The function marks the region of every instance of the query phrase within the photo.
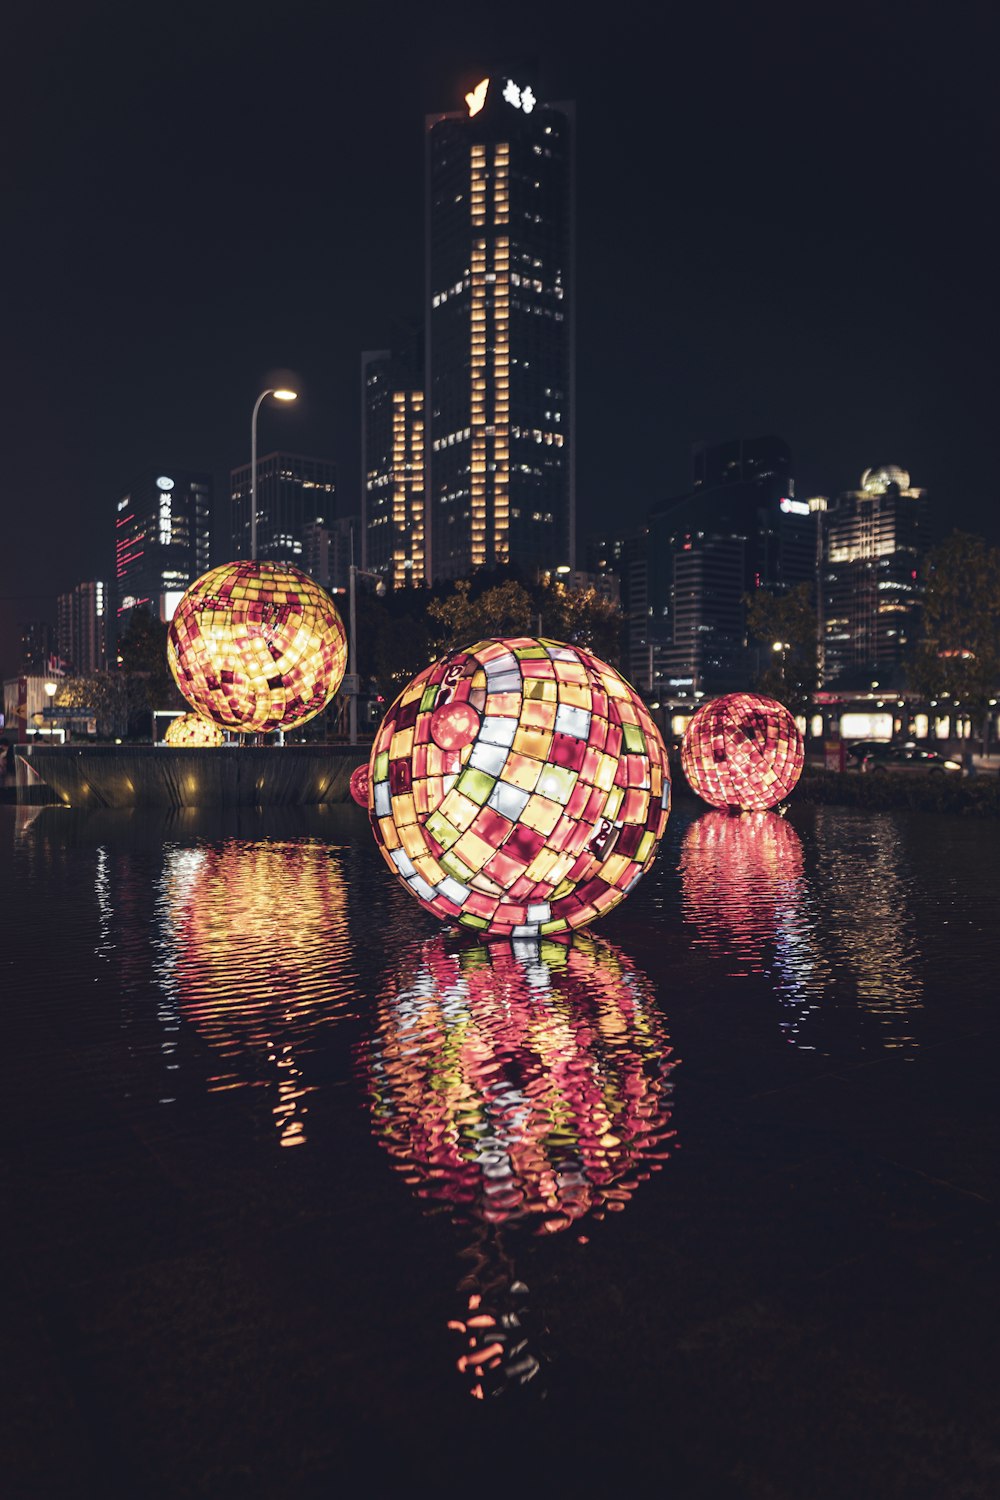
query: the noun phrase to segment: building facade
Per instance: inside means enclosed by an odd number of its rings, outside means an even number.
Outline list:
[[[306,546],[306,531],[309,526],[325,527],[332,524],[336,487],[336,464],[329,460],[272,451],[257,460],[257,558],[262,561],[290,563],[302,569]],[[231,470],[232,532],[232,554],[235,559],[251,557],[251,463]]]
[[[65,664],[66,670],[76,675],[90,675],[107,669],[109,587],[104,580],[83,581],[67,593],[59,595],[57,601],[57,633],[58,653]]]
[[[655,685],[666,697],[698,697],[748,687],[756,667],[747,642],[745,597],[762,588],[780,594],[803,582],[815,583],[817,564],[817,520],[813,502],[795,500],[790,448],[778,437],[741,438],[717,445],[697,444],[693,451],[693,483],[690,492],[655,507],[649,515],[650,631],[663,677]]]
[[[146,608],[162,621],[170,620],[183,593],[210,566],[212,480],[209,474],[163,468],[146,470],[117,501],[115,540],[115,598],[116,638],[123,632],[135,608]]]
[[[427,580],[425,407],[420,356],[380,351],[366,351],[362,356],[362,463],[361,568],[379,574],[390,588],[420,586]]]
[[[823,594],[824,685],[880,683],[884,688],[901,683],[908,654],[916,641],[920,623],[923,561],[932,541],[929,531],[929,505],[926,491],[912,486],[907,471],[892,465],[865,470],[858,489],[841,493],[832,503],[825,517]]]
[[[481,80],[468,94],[462,111],[428,117],[426,124],[426,253],[427,573],[433,580],[466,576],[473,570],[511,564],[527,575],[575,563],[574,380],[574,126],[572,106],[543,104],[526,81],[496,76]]]

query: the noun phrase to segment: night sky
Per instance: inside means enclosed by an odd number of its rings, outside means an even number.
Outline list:
[[[4,167],[5,230],[0,671],[16,669],[15,620],[52,614],[53,596],[85,577],[108,576],[114,500],[148,464],[213,469],[221,505],[231,465],[249,460],[249,421],[255,394],[280,373],[303,391],[297,407],[261,415],[259,452],[279,447],[338,460],[340,515],[359,509],[359,351],[389,344],[396,321],[421,313],[423,280],[423,115],[460,106],[463,91],[490,71],[534,70],[542,98],[576,100],[578,117],[578,451],[580,534],[637,522],[650,504],[687,487],[691,441],[776,432],[791,443],[799,495],[850,488],[868,464],[901,463],[949,521],[1000,542],[992,445],[996,416],[995,168],[997,7],[959,3],[608,5],[597,25],[577,6],[283,3],[68,4],[60,0],[5,16]]]

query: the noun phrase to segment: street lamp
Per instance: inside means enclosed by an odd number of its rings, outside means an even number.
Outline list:
[[[376,594],[381,598],[386,592],[384,580],[376,573],[357,567],[352,561],[349,566],[349,619],[347,676],[349,683],[349,741],[352,746],[357,744],[357,711],[358,685],[356,677],[356,576],[361,576],[376,580]]]
[[[58,691],[58,687],[56,683],[51,681],[46,681],[43,686],[50,706],[51,708],[54,697]],[[66,734],[64,730],[63,735],[63,742],[65,743]],[[55,726],[49,725],[50,729]]]
[[[785,679],[785,653],[790,647],[790,643],[782,641],[775,641],[772,645],[772,650],[776,653],[780,653],[780,679],[783,686]]]
[[[290,402],[297,399],[297,392],[284,388],[267,388],[259,394],[253,408],[251,428],[251,559],[256,561],[257,553],[257,419],[259,409],[264,399],[270,395],[283,402]]]

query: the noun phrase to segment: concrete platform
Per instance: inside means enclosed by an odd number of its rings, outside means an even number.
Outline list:
[[[354,769],[367,761],[369,747],[334,744],[255,747],[179,748],[158,745],[84,746],[31,746],[30,764],[63,803],[73,808],[290,806],[349,801],[349,780]]]

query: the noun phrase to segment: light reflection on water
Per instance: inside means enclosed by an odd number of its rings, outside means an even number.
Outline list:
[[[171,1125],[208,1090],[219,1100],[195,1117],[211,1151],[213,1122],[235,1090],[260,1111],[258,1168],[279,1161],[329,1169],[329,1195],[355,1234],[370,1233],[352,1212],[362,1194],[338,1160],[344,1112],[319,1108],[323,1089],[352,1091],[385,1155],[366,1175],[365,1193],[394,1203],[402,1186],[457,1224],[467,1268],[453,1328],[464,1378],[480,1397],[526,1383],[536,1391],[542,1353],[522,1272],[584,1236],[594,1221],[623,1209],[674,1148],[675,1118],[688,1140],[705,1125],[696,1088],[672,1098],[674,1059],[662,1014],[667,1009],[693,1071],[711,1064],[712,1039],[738,1008],[753,1062],[783,1056],[774,1076],[792,1084],[809,1074],[778,1038],[855,1065],[872,1041],[904,1060],[955,1024],[954,992],[992,1005],[1000,932],[994,916],[998,858],[994,825],[826,808],[793,810],[793,817],[676,812],[659,862],[625,905],[617,929],[634,932],[646,973],[618,946],[587,935],[531,953],[506,946],[460,949],[387,876],[358,809],[284,821],[243,814],[233,822],[32,808],[0,810],[0,892],[7,971],[31,976],[30,1003],[10,986],[5,995],[6,1043],[19,1058],[18,1022],[37,1050],[23,1061],[44,1079],[52,1037],[101,1076],[124,1113],[167,1104]],[[414,1235],[405,1252],[419,1272],[438,1273]],[[678,968],[687,986],[674,1007]],[[277,1145],[308,1145],[290,1158]]]
[[[306,1144],[307,1097],[313,1090],[303,1063],[316,1043],[311,1033],[351,1014],[358,986],[351,961],[344,878],[339,862],[326,846],[315,842],[249,842],[230,839],[218,846],[166,846],[157,907],[160,935],[154,970],[164,997],[159,1016],[165,1035],[189,1024],[214,1048],[220,1064],[207,1083],[211,1092],[261,1085],[273,1096],[272,1111],[282,1147]]]
[[[781,1032],[792,1045],[811,1050],[822,1043],[818,1022],[834,987],[878,1023],[883,1046],[909,1054],[917,1044],[911,1025],[912,1011],[921,1004],[920,952],[907,904],[908,889],[902,871],[903,850],[888,819],[869,821],[860,840],[844,840],[841,819],[831,826],[818,812],[813,869],[808,875],[801,837],[788,820],[775,812],[733,814],[714,810],[695,819],[684,834],[680,859],[682,914],[694,933],[694,943],[722,962],[727,977],[767,976],[782,1007]]]
[[[443,937],[423,944],[414,972],[389,976],[377,1008],[372,1037],[359,1054],[375,1132],[413,1192],[472,1228],[464,1314],[448,1325],[464,1338],[458,1364],[478,1398],[533,1379],[540,1367],[525,1332],[527,1287],[518,1278],[500,1229],[516,1227],[550,1235],[624,1209],[639,1186],[661,1167],[673,1148],[672,1075],[676,1063],[649,982],[619,949],[580,934],[569,943],[550,942],[451,949]]]

